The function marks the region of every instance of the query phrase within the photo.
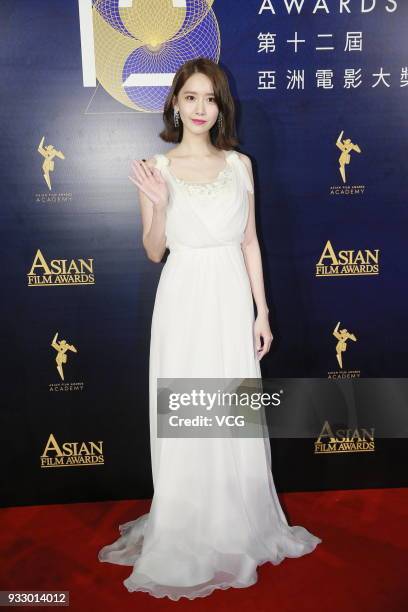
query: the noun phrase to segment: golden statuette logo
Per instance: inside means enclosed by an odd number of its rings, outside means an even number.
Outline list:
[[[58,331],[54,337],[51,345],[57,352],[56,359],[57,369],[59,373],[62,380],[64,380],[63,365],[67,363],[67,351],[78,352],[75,346],[67,343],[68,342],[64,339],[57,341]]]
[[[40,143],[38,147],[38,152],[44,157],[44,161],[42,166],[43,174],[44,179],[47,185],[49,190],[51,190],[51,185],[50,172],[54,171],[54,158],[57,157],[63,160],[66,159],[62,151],[56,149],[51,144],[44,146],[45,137],[43,136]]]
[[[357,339],[356,335],[345,328],[340,329],[340,320],[332,332],[332,335],[337,339],[336,348],[336,357],[339,369],[328,372],[328,379],[347,379],[360,378],[362,372],[358,369],[344,369],[343,354],[348,348],[348,341],[351,340],[357,343]]]
[[[336,354],[337,360],[341,369],[343,369],[342,357],[342,353],[347,350],[347,341],[352,339],[355,343],[357,340],[356,336],[352,333],[351,333],[345,328],[339,330],[340,322],[338,322],[333,332],[333,334],[338,341],[336,345]]]
[[[343,182],[346,183],[346,167],[350,162],[351,158],[350,154],[351,150],[361,154],[361,150],[359,146],[351,141],[349,138],[342,140],[344,129],[340,134],[336,142],[336,146],[342,151],[339,158],[339,169]]]

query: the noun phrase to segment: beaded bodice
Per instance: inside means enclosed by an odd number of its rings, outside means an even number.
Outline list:
[[[195,195],[212,196],[220,191],[227,186],[228,182],[232,180],[232,170],[231,166],[227,164],[227,165],[217,176],[215,180],[208,182],[200,182],[186,181],[177,177],[172,174],[172,176],[177,183],[187,190],[190,195]]]

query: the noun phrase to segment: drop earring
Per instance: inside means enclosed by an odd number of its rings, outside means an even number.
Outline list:
[[[179,116],[179,111],[175,111],[174,109],[174,124],[177,128],[179,125],[179,120],[180,114]]]
[[[220,111],[218,116],[217,123],[218,129],[221,130],[223,125],[223,121],[222,112]]]

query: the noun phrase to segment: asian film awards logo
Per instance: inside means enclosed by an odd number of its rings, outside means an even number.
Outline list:
[[[82,258],[74,259],[53,259],[48,262],[40,249],[38,249],[35,255],[30,269],[27,275],[29,287],[44,287],[57,286],[80,285],[91,285],[95,284],[94,264],[94,259],[90,258],[86,259]]]
[[[378,275],[380,270],[380,249],[340,249],[336,252],[330,240],[327,240],[315,268],[315,276],[320,278],[339,276],[372,275]]]
[[[68,467],[104,465],[103,444],[103,440],[93,441],[58,441],[54,434],[51,432],[40,457],[40,464],[41,468],[49,468]]]

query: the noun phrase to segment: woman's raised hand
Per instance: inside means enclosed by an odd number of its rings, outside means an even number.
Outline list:
[[[161,207],[167,206],[169,194],[167,185],[160,172],[157,167],[151,168],[146,164],[144,160],[133,160],[132,165],[133,175],[128,177],[156,206]]]

